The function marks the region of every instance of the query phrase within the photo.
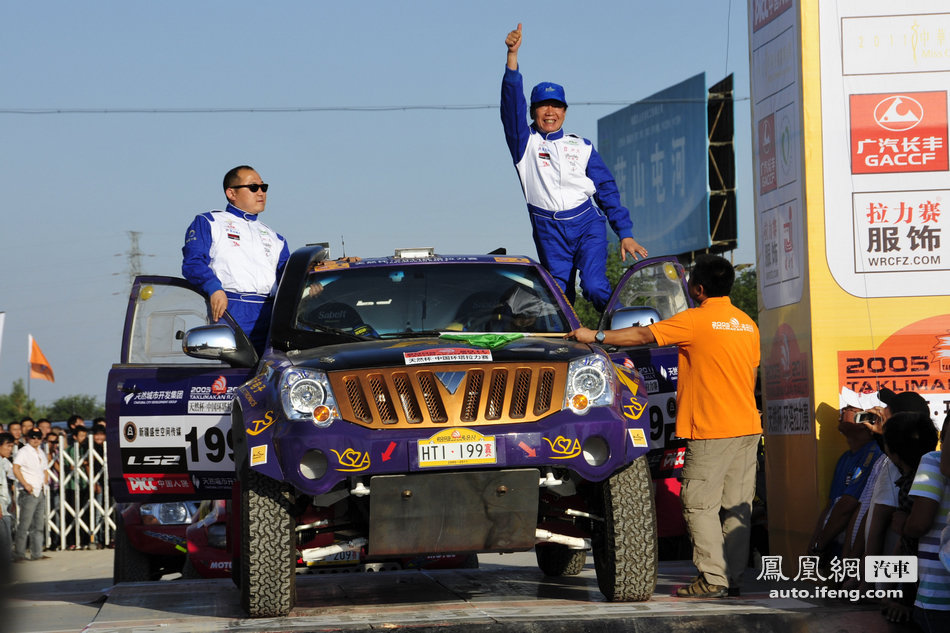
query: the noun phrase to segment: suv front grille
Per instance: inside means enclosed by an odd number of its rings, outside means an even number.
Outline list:
[[[498,424],[535,421],[559,409],[563,398],[567,364],[554,365],[547,363],[506,363],[480,367],[467,367],[456,365],[430,365],[423,368],[376,369],[332,372],[329,377],[335,393],[346,395],[338,400],[342,418],[370,428],[437,427],[459,424]]]

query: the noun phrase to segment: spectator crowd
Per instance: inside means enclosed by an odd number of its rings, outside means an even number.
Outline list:
[[[88,428],[80,415],[71,415],[64,428],[45,419],[35,421],[29,416],[0,427],[0,579],[10,578],[12,564],[49,559],[43,552],[52,549],[99,549],[112,545],[108,538],[111,508],[108,500],[105,444],[106,430],[104,418],[96,418]]]
[[[905,582],[900,587],[901,599],[886,599],[881,603],[883,616],[892,623],[914,623],[921,631],[946,633],[950,627],[950,560],[946,560],[950,530],[947,526],[950,513],[950,459],[940,449],[945,443],[950,414],[945,418],[939,435],[926,399],[912,391],[896,393],[885,388],[874,394],[858,394],[843,388],[840,403],[838,430],[846,439],[848,447],[837,461],[826,505],[815,526],[807,555],[817,556],[826,565],[836,560],[856,559],[862,561],[869,556],[900,556],[917,558],[918,582]],[[847,578],[842,584],[848,588],[860,589],[864,596],[874,586],[865,578]],[[878,588],[890,589],[895,585],[889,583]]]

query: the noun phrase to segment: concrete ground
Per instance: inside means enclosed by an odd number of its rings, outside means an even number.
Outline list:
[[[791,585],[776,587],[757,581],[750,569],[740,597],[709,600],[680,599],[673,596],[676,586],[687,583],[694,572],[689,562],[661,563],[659,583],[653,600],[643,603],[607,603],[598,590],[591,557],[581,575],[567,578],[545,578],[536,568],[533,553],[481,556],[479,569],[298,576],[297,606],[288,618],[249,620],[240,610],[238,593],[229,580],[183,580],[170,576],[161,582],[112,585],[112,551],[48,552],[52,559],[15,565],[16,579],[4,593],[8,598],[0,622],[6,623],[5,633],[103,633],[225,631],[261,632],[278,631],[367,631],[375,629],[411,628],[414,633],[429,631],[582,631],[729,631],[771,631],[803,633],[907,631],[889,626],[879,614],[879,607],[847,601],[779,597],[771,591],[792,589]]]

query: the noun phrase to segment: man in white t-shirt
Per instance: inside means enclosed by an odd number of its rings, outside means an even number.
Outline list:
[[[47,458],[40,448],[43,439],[42,432],[37,429],[32,429],[26,434],[27,444],[19,449],[14,459],[13,470],[18,483],[18,522],[14,550],[14,562],[26,561],[26,547],[29,536],[32,560],[49,559],[43,552],[45,535],[46,511],[46,488],[48,483]]]

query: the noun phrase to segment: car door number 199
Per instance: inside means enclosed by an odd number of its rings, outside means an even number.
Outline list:
[[[204,457],[214,463],[219,463],[227,457],[232,463],[234,458],[232,433],[230,429],[225,431],[218,427],[210,427],[205,430],[199,443],[199,433],[197,427],[191,427],[185,438],[188,444],[189,460],[193,465],[203,460],[201,458],[202,447],[198,443],[204,444]]]

